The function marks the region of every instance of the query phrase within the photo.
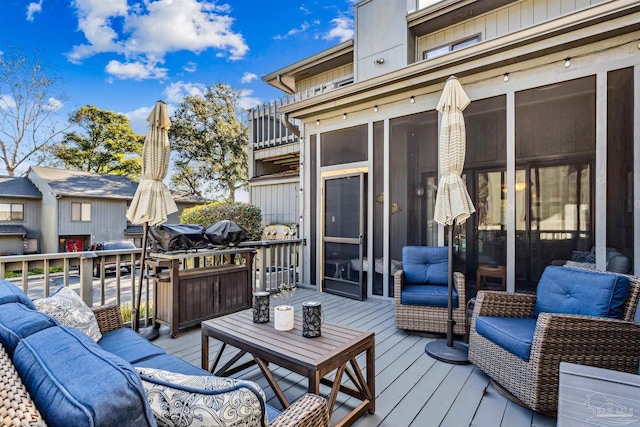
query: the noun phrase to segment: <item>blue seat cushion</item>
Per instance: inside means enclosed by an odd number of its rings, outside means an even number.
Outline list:
[[[430,306],[441,307],[448,307],[448,286],[437,285],[413,284],[406,284],[402,287],[401,296],[401,303],[404,305]],[[453,303],[452,308],[458,308],[458,293],[454,286],[452,290]]]
[[[85,334],[73,328],[64,326],[55,326],[40,331],[21,340],[14,353],[13,362],[22,380],[49,427],[68,427],[157,426],[155,420],[147,402],[147,398],[138,375],[134,368],[124,360],[104,350]]]
[[[629,279],[624,276],[614,274],[579,270],[557,266],[547,266],[537,286],[535,316],[543,312],[604,317],[620,319],[623,314],[622,307],[627,297],[629,289]]]
[[[155,345],[131,329],[127,328],[120,328],[103,334],[98,344],[101,348],[118,356],[132,364],[151,357],[161,355],[166,353],[163,349]]]
[[[536,324],[536,318],[524,318],[502,317],[480,316],[476,318],[476,329],[477,333],[495,344],[528,362]]]
[[[186,375],[213,375],[205,370],[191,364],[182,359],[170,354],[164,354],[134,363],[134,366],[158,369],[179,373]],[[280,411],[265,403],[265,409],[267,413],[268,422],[270,423],[280,415]]]
[[[6,280],[0,280],[0,305],[11,302],[18,302],[23,304],[30,308],[35,310],[36,308],[31,300],[19,287],[12,283]]]
[[[53,318],[36,310],[30,308],[19,302],[10,302],[2,305],[0,309],[0,341],[11,357],[16,347],[21,339],[30,336],[30,335],[43,329],[58,325],[58,322]]]
[[[414,284],[423,284],[448,285],[448,247],[406,246],[402,248],[404,282]]]

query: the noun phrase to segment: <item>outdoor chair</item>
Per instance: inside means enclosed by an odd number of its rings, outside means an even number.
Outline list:
[[[396,272],[394,276],[395,318],[395,326],[400,329],[438,333],[447,333],[448,281],[448,247],[407,246],[402,249],[402,261],[403,269]],[[453,304],[454,334],[462,335],[466,334],[467,317],[466,313],[465,276],[455,271],[453,277]]]
[[[632,373],[638,373],[640,350],[640,324],[633,321],[640,294],[640,278],[568,267],[550,266],[545,269],[538,285],[536,295],[487,291],[479,292],[475,305],[470,329],[469,348],[469,360],[497,383],[499,391],[504,391],[519,403],[535,411],[555,416],[558,404],[559,362],[567,362]]]

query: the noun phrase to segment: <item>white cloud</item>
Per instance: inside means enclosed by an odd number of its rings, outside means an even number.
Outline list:
[[[301,5],[299,9],[301,11],[305,14],[311,14],[312,12],[307,8],[303,5]]]
[[[258,77],[256,74],[248,72],[245,72],[242,77],[241,79],[241,83],[246,84],[251,82],[254,80],[258,79]]]
[[[191,61],[189,61],[183,66],[183,70],[186,72],[192,73],[196,71],[197,71],[197,65],[195,62]]]
[[[152,107],[142,107],[130,112],[123,113],[129,120],[131,129],[138,134],[142,135],[146,133],[148,128],[148,123],[146,119],[150,113]]]
[[[286,34],[282,35],[277,35],[273,37],[274,39],[279,40],[283,40],[300,33],[304,32],[308,30],[310,26],[308,22],[304,21],[299,28],[294,28],[288,31]]]
[[[252,109],[264,103],[260,98],[252,97],[253,91],[251,90],[241,90],[237,103],[238,108],[243,110],[247,110]]]
[[[200,83],[196,83],[184,82],[181,81],[168,85],[164,92],[166,96],[167,101],[169,102],[178,104],[181,103],[186,96],[203,95],[206,89],[205,85]]]
[[[131,79],[140,80],[153,78],[155,79],[162,78],[166,78],[167,76],[168,69],[159,67],[155,64],[152,64],[140,62],[131,62],[123,63],[116,60],[111,60],[105,68],[106,72],[115,77],[121,79]]]
[[[353,18],[343,17],[337,17],[332,20],[331,23],[333,27],[329,32],[322,37],[323,39],[328,40],[339,39],[340,43],[341,42],[352,39],[354,35],[353,22]]]
[[[7,110],[11,109],[16,108],[16,104],[15,100],[12,96],[8,95],[0,95],[0,109]]]
[[[27,14],[26,18],[29,22],[34,20],[34,14],[41,12],[42,8],[43,0],[40,0],[38,3],[34,2],[30,3],[27,7]]]
[[[51,111],[56,111],[62,108],[63,104],[61,100],[51,97],[50,97],[47,104],[44,108]]]
[[[127,0],[74,0],[72,4],[77,10],[79,30],[84,34],[87,43],[74,46],[67,56],[69,61],[76,63],[99,53],[114,53],[124,56],[126,62],[111,61],[109,70],[121,71],[121,65],[136,64],[144,64],[144,69],[130,70],[117,76],[125,79],[129,75],[137,79],[163,78],[168,70],[156,68],[155,64],[164,62],[165,54],[185,50],[198,53],[210,49],[218,49],[217,55],[233,60],[242,59],[249,50],[242,34],[232,31],[233,18],[229,14],[232,8],[227,4],[218,4],[195,0],[170,0],[144,1],[128,7]]]

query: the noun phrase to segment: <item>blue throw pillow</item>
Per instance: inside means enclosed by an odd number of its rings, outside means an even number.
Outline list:
[[[53,326],[57,326],[58,322],[53,318],[30,308],[18,302],[3,304],[0,310],[0,341],[11,357],[20,340],[31,335],[39,331]]]
[[[18,302],[23,304],[32,309],[36,309],[34,305],[30,298],[16,285],[6,280],[0,280],[0,304],[3,304],[13,302]]]
[[[13,362],[28,391],[49,427],[70,427],[157,426],[138,375],[134,368],[124,360],[100,348],[93,340],[83,333],[73,328],[64,326],[58,326],[45,329],[21,340],[14,353]]]
[[[627,277],[619,275],[592,271],[586,271],[556,266],[547,266],[538,284],[536,296],[535,314],[536,318],[542,312],[572,314],[614,318],[621,319],[623,314],[622,307],[627,298],[629,287],[629,281]]]
[[[420,284],[448,285],[448,247],[405,246],[402,251],[403,257],[402,262],[405,283]]]

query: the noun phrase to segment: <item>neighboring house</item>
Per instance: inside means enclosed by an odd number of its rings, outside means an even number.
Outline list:
[[[27,176],[42,193],[41,216],[41,237],[40,252],[44,253],[82,250],[90,246],[93,242],[113,240],[132,240],[139,247],[141,243],[142,227],[133,225],[127,221],[126,212],[139,184],[122,175],[102,175],[93,173],[42,167],[30,167]],[[184,208],[202,204],[204,200],[177,194],[175,198],[179,211],[168,218],[167,223],[178,223],[180,214]]]
[[[41,204],[42,195],[38,190],[27,178],[19,177],[0,176],[0,255],[17,255],[37,253],[40,236]]]
[[[640,2],[627,0],[499,0],[491,1],[367,0],[355,4],[355,39],[264,76],[263,80],[292,96],[268,119],[253,122],[252,190],[257,186],[259,164],[269,159],[260,152],[287,147],[268,131],[287,125],[293,135],[298,134],[299,180],[297,213],[304,245],[303,281],[325,290],[357,297],[364,287],[366,296],[392,296],[392,274],[400,265],[403,245],[445,245],[444,229],[432,221],[438,177],[439,113],[435,110],[447,78],[455,74],[472,102],[465,110],[467,149],[464,177],[477,211],[454,235],[455,267],[472,282],[479,264],[494,263],[506,266],[508,291],[534,291],[543,269],[555,259],[568,259],[574,251],[587,251],[594,245],[597,269],[606,269],[606,248],[613,247],[633,260],[634,272],[640,272],[640,126]]]

